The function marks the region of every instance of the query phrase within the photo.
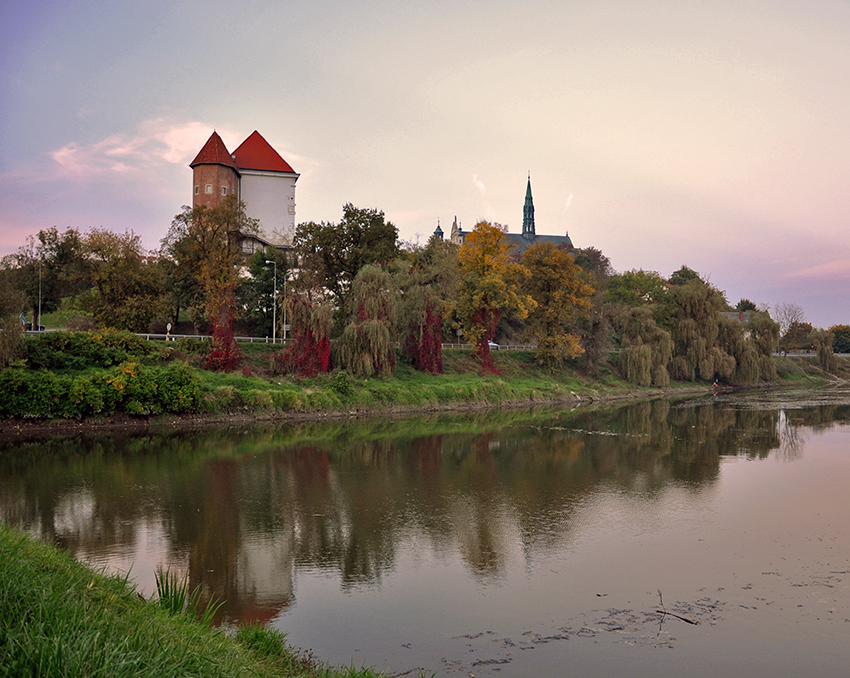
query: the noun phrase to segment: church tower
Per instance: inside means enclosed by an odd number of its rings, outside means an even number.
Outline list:
[[[534,210],[531,187],[529,174],[525,199],[523,210],[523,214],[522,237],[530,241],[534,241],[536,236],[535,229],[534,214]]]
[[[219,205],[223,198],[229,195],[238,195],[239,183],[239,173],[236,163],[218,134],[214,131],[204,146],[190,165],[193,170],[193,182],[194,186],[193,201],[193,207],[202,205],[208,208],[213,208]]]

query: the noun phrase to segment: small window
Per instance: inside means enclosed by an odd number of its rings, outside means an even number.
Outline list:
[[[195,185],[194,191],[195,195],[198,195],[199,193],[199,185]]]
[[[222,186],[221,188],[221,192],[222,196],[226,196],[227,194],[227,188],[226,186]]]
[[[213,192],[213,188],[212,184],[206,184],[205,187],[205,193],[208,194],[212,194]]]

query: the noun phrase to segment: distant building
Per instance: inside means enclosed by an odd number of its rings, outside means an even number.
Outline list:
[[[252,252],[269,245],[280,248],[291,246],[295,228],[295,185],[299,175],[256,130],[231,154],[215,130],[190,165],[193,170],[193,206],[202,205],[211,208],[217,206],[225,196],[234,195],[246,204],[246,215],[260,221],[260,231],[256,237],[250,236],[242,240],[242,251]]]
[[[536,235],[533,200],[529,176],[523,210],[523,217],[522,232],[518,234],[506,234],[507,240],[514,245],[520,254],[531,245],[543,242],[550,242],[556,246],[561,245],[572,251],[573,245],[567,232],[564,236],[552,235]],[[451,242],[459,245],[463,244],[466,234],[458,223],[455,215],[449,238]],[[444,234],[438,223],[437,229],[433,232],[435,236],[442,240]]]

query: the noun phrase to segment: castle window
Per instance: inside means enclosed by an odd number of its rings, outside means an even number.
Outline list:
[[[227,188],[226,186],[222,186],[221,188],[221,192],[222,196],[226,196],[227,194]]]
[[[195,185],[194,191],[195,195],[198,195],[199,193],[199,185]]]
[[[213,192],[213,188],[212,184],[206,184],[205,187],[205,193],[208,194],[212,194]]]

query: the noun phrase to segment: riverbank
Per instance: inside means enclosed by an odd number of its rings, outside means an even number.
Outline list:
[[[275,348],[261,344],[247,346],[238,371],[223,373],[201,369],[202,361],[188,349],[123,337],[95,336],[92,341],[109,342],[113,366],[84,365],[82,370],[17,367],[2,373],[5,410],[0,406],[0,435],[33,439],[39,435],[74,434],[91,430],[142,431],[165,428],[187,428],[254,421],[296,421],[306,419],[397,416],[435,412],[581,403],[705,393],[738,385],[672,381],[666,389],[641,387],[623,380],[612,365],[593,378],[583,374],[579,364],[552,373],[535,364],[532,351],[493,352],[498,374],[482,374],[472,351],[465,349],[444,350],[444,375],[423,374],[402,363],[390,378],[357,379],[340,370],[308,379],[274,374]],[[778,381],[756,384],[756,388],[802,384],[819,385],[850,376],[850,360],[840,357],[838,375],[825,374],[814,359],[803,357],[775,357]],[[62,346],[61,365],[69,362],[70,342]],[[80,354],[78,335],[72,348]]]
[[[280,632],[255,626],[243,627],[232,633],[206,626],[186,614],[172,614],[155,603],[145,601],[125,578],[103,575],[74,560],[71,556],[4,525],[0,525],[0,676],[74,676],[147,677],[235,677],[372,678],[380,675],[369,669],[331,668],[288,646]]]

